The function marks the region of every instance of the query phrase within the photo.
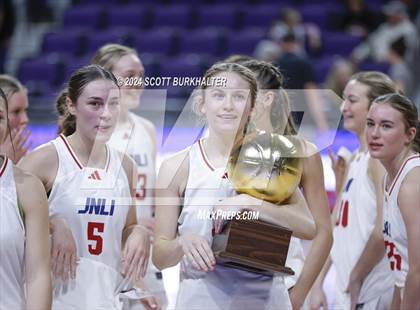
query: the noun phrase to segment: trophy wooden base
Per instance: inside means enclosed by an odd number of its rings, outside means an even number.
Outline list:
[[[259,220],[234,220],[228,222],[222,233],[214,236],[212,248],[218,263],[251,272],[267,275],[272,275],[276,273],[284,273],[288,275],[293,275],[294,271],[290,268],[285,266],[292,231],[283,227],[278,226]]]

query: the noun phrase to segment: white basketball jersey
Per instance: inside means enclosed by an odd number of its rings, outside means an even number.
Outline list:
[[[385,186],[384,209],[384,228],[383,230],[386,248],[386,251],[390,267],[393,272],[395,281],[395,285],[401,288],[405,286],[405,282],[408,270],[408,245],[407,234],[404,221],[398,205],[398,196],[401,185],[407,174],[414,168],[420,166],[420,154],[416,154],[406,159],[400,168],[395,178],[392,182],[388,189]],[[387,184],[388,175],[385,176],[385,184]]]
[[[17,195],[12,161],[5,157],[3,163],[0,167],[0,251],[1,255],[0,260],[0,309],[25,309],[24,275],[24,269],[25,231],[21,216],[18,207]]]
[[[253,273],[217,264],[214,271],[202,272],[194,268],[185,256],[181,262],[181,281],[178,294],[176,309],[291,309],[290,300],[282,277],[278,279],[279,283],[273,284],[273,277]],[[194,233],[206,238],[211,246],[213,235],[213,220],[208,216],[216,202],[235,194],[234,190],[228,180],[225,167],[216,168],[211,164],[206,155],[201,140],[190,147],[189,154],[189,174],[184,197],[184,202],[178,222],[178,232],[180,236],[186,233]]]
[[[347,177],[341,198],[340,206],[336,221],[336,225],[333,232],[334,240],[331,253],[332,260],[336,268],[336,282],[338,290],[345,291],[348,285],[351,272],[358,260],[374,228],[377,214],[376,209],[376,196],[373,184],[368,175],[368,164],[370,156],[368,152],[357,155],[350,164]],[[382,260],[374,267],[364,280],[361,288],[358,303],[364,303],[385,293],[392,285],[392,277],[384,255]]]
[[[66,138],[61,135],[52,142],[56,149],[59,162],[57,174],[49,198],[49,205],[50,215],[59,215],[66,219],[71,229],[77,245],[78,256],[92,259],[103,263],[118,271],[120,271],[122,235],[130,205],[131,199],[128,180],[122,165],[122,154],[107,146],[107,157],[106,166],[102,169],[97,168],[83,167]]]
[[[119,130],[115,130],[108,143],[108,145],[130,156],[136,163],[138,176],[136,194],[137,217],[152,217],[153,213],[153,209],[152,208],[154,204],[153,195],[153,189],[155,182],[156,175],[155,166],[155,158],[152,150],[153,146],[153,142],[149,132],[144,127],[141,120],[137,115],[130,113],[129,116],[132,121],[133,126],[129,128]]]
[[[290,268],[294,271],[294,275],[285,276],[285,283],[287,288],[289,289],[293,288],[297,281],[302,271],[305,261],[305,257],[302,245],[300,239],[292,236],[290,240],[289,248],[288,252],[285,266]]]

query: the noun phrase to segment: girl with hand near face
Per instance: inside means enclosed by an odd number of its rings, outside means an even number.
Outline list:
[[[418,294],[420,290],[420,246],[419,242],[420,230],[420,191],[419,187],[420,173],[420,138],[418,112],[416,106],[406,97],[396,93],[391,93],[375,99],[368,113],[366,134],[369,151],[372,157],[378,159],[385,168],[386,172],[383,184],[384,188],[383,205],[384,203],[383,231],[390,268],[394,276],[394,291],[391,309],[420,309],[420,300]]]
[[[70,78],[67,89],[67,110],[76,120],[74,133],[67,137],[62,135],[27,155],[21,162],[21,166],[35,174],[40,178],[49,197],[49,206],[51,220],[53,273],[62,277],[63,282],[56,278],[53,308],[69,307],[84,308],[107,307],[119,308],[121,305],[118,300],[119,293],[130,288],[129,282],[144,276],[147,265],[150,244],[149,235],[145,228],[137,225],[136,211],[134,201],[136,184],[135,165],[131,159],[106,145],[113,131],[118,117],[120,92],[114,75],[101,67],[94,65],[78,69]],[[76,251],[72,250],[71,240],[74,240]],[[80,258],[79,264],[76,269],[77,259]]]
[[[28,105],[28,98],[27,91],[17,79],[7,75],[0,75],[0,88],[2,88],[8,100],[8,111],[9,125],[11,133],[0,145],[0,151],[4,152],[16,165],[22,157],[27,153],[31,146],[32,142],[27,143],[30,134],[30,130],[25,130],[29,120],[27,113]]]
[[[280,291],[278,286],[273,287],[273,277],[253,273],[236,269],[217,263],[211,248],[212,241],[215,230],[213,219],[199,216],[217,209],[228,211],[234,209],[238,211],[244,210],[259,211],[260,219],[290,228],[298,236],[311,238],[314,233],[314,225],[305,204],[298,204],[289,214],[286,206],[279,208],[272,204],[244,194],[237,195],[226,175],[226,166],[235,138],[244,133],[257,95],[257,83],[253,74],[250,70],[240,65],[231,63],[219,63],[212,66],[206,73],[204,78],[223,78],[227,82],[223,87],[205,86],[199,90],[195,97],[195,110],[207,123],[209,136],[201,139],[190,147],[165,160],[160,168],[157,184],[156,226],[153,259],[156,266],[161,269],[176,265],[181,261],[181,279],[176,308],[183,309],[291,309],[288,293],[283,281]],[[298,189],[290,200],[294,203],[303,200]]]
[[[12,161],[5,155],[0,153],[0,247],[1,251],[0,268],[0,309],[51,309],[51,286],[48,223],[48,212],[47,197],[40,181],[32,175],[14,166]],[[0,143],[6,139],[9,130],[7,97],[0,87]]]

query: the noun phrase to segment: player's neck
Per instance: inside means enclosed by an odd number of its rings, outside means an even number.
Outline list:
[[[225,167],[231,151],[234,141],[233,137],[228,139],[225,137],[217,136],[210,134],[208,138],[204,139],[204,148],[207,156],[212,164],[216,167]]]
[[[85,167],[97,167],[99,168],[105,165],[106,159],[106,148],[105,144],[99,141],[93,142],[85,138],[76,133],[68,137],[68,140],[72,148],[76,154],[81,163]]]
[[[401,167],[407,158],[414,154],[408,147],[401,152],[396,156],[392,158],[389,160],[381,160],[381,162],[387,171],[389,176],[388,179],[391,183],[393,181]]]

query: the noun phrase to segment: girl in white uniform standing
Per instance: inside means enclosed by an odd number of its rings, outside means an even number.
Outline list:
[[[12,161],[0,153],[0,251],[1,255],[0,264],[0,309],[51,309],[51,284],[48,233],[48,211],[47,198],[41,183],[37,178],[14,166]],[[9,131],[7,99],[2,89],[0,87],[0,143],[4,141]]]
[[[121,91],[120,106],[120,112],[116,128],[107,144],[130,156],[136,162],[137,168],[137,181],[136,198],[137,216],[138,222],[148,228],[153,236],[154,222],[154,187],[156,176],[155,164],[156,158],[156,131],[154,125],[148,120],[130,111],[138,107],[143,89],[142,85],[129,84],[130,79],[140,81],[144,79],[145,70],[142,63],[135,50],[125,46],[117,44],[108,44],[101,47],[93,56],[92,63],[99,65],[110,71],[123,82],[120,86]],[[157,270],[150,261],[145,279],[145,287],[149,290],[159,299],[159,303],[164,304],[166,298],[162,279]],[[142,303],[147,307],[157,308],[158,301],[154,298],[142,299]]]
[[[333,213],[334,231],[334,241],[330,257],[316,287],[318,300],[313,301],[318,307],[322,299],[322,282],[329,267],[333,262],[336,272],[335,301],[334,309],[354,309],[357,305],[358,309],[389,309],[391,300],[392,290],[391,274],[386,261],[381,230],[382,208],[382,181],[384,170],[381,164],[369,156],[365,134],[365,124],[368,110],[374,99],[379,96],[396,90],[394,83],[385,74],[378,72],[361,72],[352,76],[344,89],[342,109],[344,121],[344,128],[356,134],[359,142],[359,149],[353,153],[347,168],[343,159],[338,159],[330,153],[336,175],[337,203]]]
[[[376,99],[369,111],[367,121],[367,130],[366,135],[371,156],[380,160],[386,170],[384,181],[384,209],[383,230],[387,255],[394,278],[395,287],[391,309],[420,309],[420,300],[419,296],[420,286],[420,245],[419,241],[420,231],[420,191],[419,187],[420,173],[420,138],[418,114],[416,106],[407,98],[396,93],[382,96]]]
[[[23,159],[21,165],[38,176],[49,194],[50,217],[61,217],[70,228],[69,234],[74,236],[77,251],[76,255],[81,258],[77,272],[67,269],[64,273],[72,273],[75,279],[70,282],[55,281],[54,308],[117,308],[121,306],[118,299],[120,291],[129,289],[128,280],[134,280],[144,275],[147,264],[150,244],[149,235],[145,229],[137,225],[134,201],[136,179],[134,162],[128,157],[106,145],[115,126],[119,110],[119,90],[115,77],[108,71],[98,66],[86,66],[76,71],[69,80],[67,102],[68,112],[76,118],[75,132],[67,137],[62,135],[31,153]],[[71,261],[66,261],[64,268],[71,268]],[[66,260],[77,260],[74,256]]]
[[[290,294],[291,303],[294,309],[303,308],[306,297],[326,260],[332,244],[332,232],[327,198],[323,180],[323,169],[320,155],[313,144],[301,139],[303,145],[310,155],[303,158],[303,170],[300,184],[316,225],[316,234],[312,242],[311,248],[306,259],[299,239],[292,236],[286,265],[295,270],[295,275],[286,277],[285,281]],[[254,72],[258,82],[258,94],[253,121],[257,129],[296,137],[297,133],[291,117],[287,94],[282,87],[283,76],[276,67],[269,63],[263,61],[249,60],[240,63]]]
[[[156,226],[153,259],[157,267],[161,269],[181,263],[181,280],[176,309],[291,309],[288,293],[283,281],[280,290],[277,286],[273,291],[273,278],[236,269],[217,264],[211,248],[213,232],[217,232],[212,219],[201,215],[213,211],[239,211],[245,208],[259,212],[260,219],[291,228],[298,237],[312,238],[314,234],[314,225],[305,203],[293,207],[293,212],[286,205],[280,208],[244,194],[236,195],[226,176],[226,166],[231,149],[237,133],[243,133],[256,99],[257,85],[255,78],[250,70],[240,65],[231,63],[218,63],[209,69],[203,78],[220,78],[226,81],[224,86],[207,85],[200,89],[195,101],[195,111],[207,121],[209,136],[163,162],[158,175],[157,190]],[[296,203],[303,200],[300,192],[296,191],[291,200]]]

